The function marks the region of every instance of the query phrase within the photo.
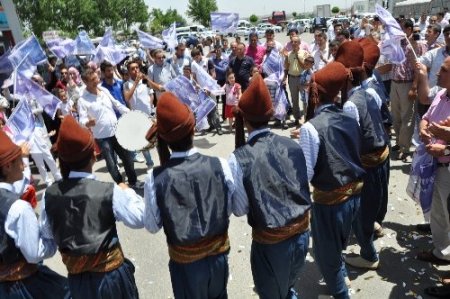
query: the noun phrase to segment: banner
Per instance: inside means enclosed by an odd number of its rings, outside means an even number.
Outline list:
[[[210,14],[212,31],[217,31],[221,33],[235,33],[238,26],[239,20],[239,14],[235,13],[225,13],[215,12]]]
[[[141,45],[143,48],[154,49],[163,49],[164,47],[163,41],[162,40],[151,35],[142,31],[137,29],[136,31]]]
[[[99,46],[106,47],[111,47],[115,46],[115,40],[114,42],[112,27],[108,27],[105,32],[100,43],[99,42]]]
[[[116,65],[128,56],[123,52],[123,50],[115,46],[111,47],[112,46],[104,47],[99,45],[97,48],[97,52],[93,60],[95,63],[99,64],[104,61],[109,61],[112,65]]]
[[[26,98],[22,98],[16,107],[7,121],[5,125],[7,130],[12,136],[12,141],[17,144],[20,144],[29,140],[34,130],[35,126],[34,117],[30,106]]]
[[[178,43],[176,35],[176,24],[174,21],[170,27],[162,31],[162,35],[163,39],[167,44],[169,49],[174,50]]]
[[[9,74],[13,72],[13,66],[9,59],[8,58],[11,52],[11,50],[7,50],[1,57],[0,55],[0,73],[3,74]]]
[[[34,98],[43,108],[46,113],[51,117],[54,118],[57,110],[57,106],[60,101],[56,96],[49,92],[38,84],[24,76],[23,74],[18,73],[17,75],[15,87],[15,94],[21,96],[26,99],[30,100]]]
[[[198,92],[190,80],[184,76],[178,76],[165,84],[164,88],[168,91],[173,93],[184,103],[188,105],[195,114],[196,124],[196,128],[200,131],[204,129],[206,117],[216,106],[216,102],[212,99],[203,91]]]
[[[71,55],[75,52],[75,41],[71,39],[63,39],[65,40],[58,38],[60,39],[47,40],[46,43],[48,47],[56,57],[62,59]]]
[[[205,69],[198,64],[194,61],[193,61],[191,65],[192,71],[195,74],[197,83],[199,84],[202,89],[205,89],[215,96],[220,95],[224,93],[224,91],[221,86],[217,84],[217,81],[210,76]]]

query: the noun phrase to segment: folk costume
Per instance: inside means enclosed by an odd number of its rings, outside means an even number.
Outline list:
[[[347,71],[341,63],[332,62],[314,74],[310,90],[310,97],[308,107],[315,110],[315,116],[300,128],[300,137],[299,142],[305,156],[309,179],[313,187],[312,229],[313,245],[316,261],[327,285],[331,295],[338,299],[349,298],[348,289],[346,282],[348,276],[341,252],[346,248],[353,221],[356,217],[358,212],[364,172],[360,159],[361,143],[361,132],[357,121],[337,107],[334,102],[340,90],[347,80]]]
[[[41,217],[41,225],[48,236],[57,244],[67,269],[70,289],[74,299],[106,298],[117,299],[129,298],[134,299],[139,298],[134,276],[134,265],[124,257],[117,233],[116,221],[121,221],[126,225],[132,228],[143,228],[144,201],[131,188],[123,189],[114,183],[99,182],[91,172],[83,170],[92,166],[94,154],[94,139],[91,133],[86,129],[81,127],[72,116],[66,116],[62,122],[56,146],[60,160],[63,174],[63,180],[55,183],[46,190],[43,201],[44,205]]]
[[[70,298],[69,288],[66,279],[40,263],[45,258],[51,257],[56,252],[56,247],[51,240],[45,238],[39,229],[38,221],[30,203],[20,199],[12,184],[1,181],[0,186],[0,298],[10,298],[27,299],[42,298],[59,299]],[[22,152],[20,148],[12,142],[4,132],[0,130],[0,172],[2,167],[21,158]]]
[[[372,269],[378,268],[378,256],[373,242],[374,234],[374,224],[377,218],[384,196],[387,196],[387,183],[386,174],[389,170],[388,166],[389,148],[389,139],[384,127],[381,111],[382,101],[373,89],[364,89],[360,84],[352,88],[348,93],[348,98],[342,108],[357,120],[363,135],[361,153],[361,161],[366,173],[362,190],[359,215],[353,226],[356,238],[361,248],[360,257],[348,257],[345,262],[356,267]],[[339,48],[336,57],[336,61],[340,62],[350,71],[354,81],[362,81],[365,72],[363,68],[364,56],[366,64],[376,64],[372,62],[379,54],[379,50],[376,44],[363,43],[366,48],[366,56],[359,42],[353,41],[344,44]]]
[[[381,108],[380,110],[384,127],[386,132],[389,132],[393,124],[392,117],[387,104],[389,99],[389,95],[385,88],[383,82],[377,80],[374,74],[363,81],[361,85],[366,91],[371,92],[372,89],[381,98]],[[359,42],[363,49],[364,53],[364,69],[370,73],[372,73],[380,57],[380,51],[377,44],[369,39],[361,39]],[[383,222],[387,212],[388,200],[388,189],[390,174],[390,157],[388,156],[384,165],[385,172],[382,178],[382,194],[380,207],[375,220],[380,226]],[[389,139],[389,133],[385,136]],[[390,142],[388,140],[388,146],[390,146]]]
[[[145,215],[145,227],[153,234],[163,228],[166,235],[170,258],[169,269],[175,298],[194,298],[198,299],[219,298],[227,298],[228,266],[228,255],[230,248],[228,233],[229,219],[231,212],[231,201],[234,190],[234,182],[228,165],[224,159],[200,154],[191,144],[194,132],[195,121],[193,113],[190,109],[171,93],[167,92],[161,94],[157,107],[157,124],[149,130],[148,138],[157,134],[161,165],[150,171],[146,180],[144,189],[146,206]],[[184,151],[172,151],[170,156],[167,145],[176,148],[183,144]]]
[[[269,130],[267,124],[274,112],[270,95],[261,76],[256,74],[246,91],[242,95],[236,110],[236,119],[237,149],[230,155],[229,162],[235,180],[236,188],[233,204],[233,213],[238,216],[247,215],[248,223],[252,228],[251,267],[256,291],[261,298],[298,298],[294,287],[307,254],[309,242],[309,224],[311,203],[304,156],[302,151],[296,142],[288,138],[276,135]],[[264,124],[250,133],[246,143],[242,142],[243,130],[242,120],[254,123]]]

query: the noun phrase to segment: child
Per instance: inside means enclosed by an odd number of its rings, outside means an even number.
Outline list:
[[[74,104],[72,100],[68,100],[67,93],[64,89],[59,88],[55,88],[53,91],[54,95],[59,98],[61,102],[58,103],[57,108],[57,114],[58,118],[62,119],[67,115],[72,115],[72,112],[74,112],[73,104],[74,106]]]
[[[308,101],[309,97],[309,92],[308,92],[311,79],[313,73],[312,68],[313,67],[315,62],[313,57],[309,55],[305,57],[304,64],[304,69],[300,76],[300,81],[301,89],[300,94],[301,92],[301,99],[303,103],[304,107],[304,111],[306,115]]]
[[[227,82],[224,87],[226,96],[225,116],[226,120],[227,118],[229,123],[230,132],[233,132],[233,122],[234,118],[233,111],[233,107],[237,105],[241,95],[241,86],[237,83],[235,81],[235,77],[234,73],[229,73],[227,77]]]

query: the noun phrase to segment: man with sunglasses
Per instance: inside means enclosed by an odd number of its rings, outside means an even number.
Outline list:
[[[155,90],[155,95],[154,104],[156,107],[157,100],[159,97],[165,84],[176,77],[177,77],[177,73],[172,65],[165,60],[164,50],[159,49],[155,51],[155,63],[149,67],[148,72],[148,78],[160,86],[161,87]]]

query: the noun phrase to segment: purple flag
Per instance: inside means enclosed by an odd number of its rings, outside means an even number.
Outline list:
[[[14,68],[17,68],[24,61],[28,59],[31,65],[37,65],[43,63],[47,61],[47,57],[45,53],[42,49],[38,41],[34,35],[27,39],[23,42],[16,45],[13,49],[8,57]]]
[[[386,31],[381,46],[380,52],[389,59],[392,63],[396,64],[400,64],[404,62],[406,58],[403,50],[401,46],[401,39],[405,38],[405,34],[398,23],[389,12],[382,7],[378,4],[375,4],[376,12],[384,26]]]
[[[239,14],[235,13],[226,13],[214,12],[210,14],[211,20],[211,26],[213,31],[217,30],[218,32],[223,33],[234,33],[236,30],[238,26],[239,18]]]
[[[192,69],[192,73],[195,74],[197,83],[201,86],[200,87],[209,91],[214,95],[220,95],[224,93],[223,89],[218,84],[216,80],[211,77],[205,69],[194,61],[193,61],[191,65]]]
[[[115,46],[115,40],[114,42],[112,27],[108,27],[105,32],[103,37],[99,45],[99,46],[108,47]]]
[[[8,58],[11,52],[11,50],[9,50],[3,54],[0,58],[0,73],[7,74],[8,74],[12,73],[13,69],[13,66]]]
[[[376,13],[385,27],[386,31],[388,32],[391,37],[396,36],[400,36],[404,37],[406,35],[405,34],[398,23],[392,15],[385,9],[377,3],[375,6]]]
[[[136,31],[141,44],[143,48],[156,49],[160,49],[164,48],[163,42],[162,40],[151,35],[142,31],[137,29]]]
[[[43,108],[46,113],[53,118],[55,117],[57,106],[60,101],[59,99],[38,84],[28,78],[22,74],[18,73],[17,75],[15,87],[15,94],[23,97],[27,99],[31,99],[34,98]]]
[[[65,40],[58,38],[60,39],[47,40],[46,42],[48,47],[54,54],[56,56],[61,59],[62,59],[73,54],[75,50],[75,44],[74,40],[70,39],[63,39]]]
[[[174,50],[177,45],[178,44],[176,36],[176,23],[174,22],[170,27],[162,31],[163,40],[167,43],[169,49]]]
[[[32,134],[34,130],[35,125],[33,113],[31,108],[26,98],[22,98],[7,121],[6,124],[7,130],[11,133],[12,137],[12,141],[17,144],[28,141]]]
[[[121,50],[121,49],[115,46],[110,46],[104,47],[99,45],[97,48],[97,52],[93,60],[95,62],[99,64],[100,63],[104,61],[109,61],[112,65],[116,65],[128,56]]]
[[[75,50],[74,55],[90,55],[95,54],[95,48],[86,31],[82,30],[80,32],[75,40]]]

